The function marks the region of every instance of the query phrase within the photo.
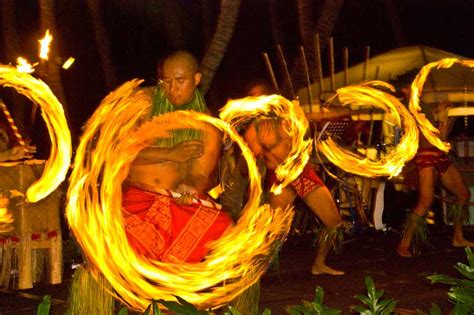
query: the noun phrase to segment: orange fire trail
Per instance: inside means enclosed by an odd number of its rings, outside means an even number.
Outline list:
[[[248,147],[227,123],[203,114],[180,111],[158,116],[136,128],[137,124],[149,115],[150,103],[148,96],[139,90],[140,80],[133,80],[124,84],[105,98],[87,124],[78,148],[70,181],[66,214],[71,228],[93,268],[92,272],[101,272],[114,289],[116,297],[132,308],[144,311],[152,299],[174,300],[177,295],[201,308],[214,308],[229,302],[249,286],[257,281],[266,269],[278,241],[283,241],[290,227],[293,214],[292,209],[272,209],[268,206],[259,206],[261,193],[260,178],[255,161]],[[157,136],[167,136],[171,128],[198,128],[204,124],[211,124],[226,134],[239,145],[248,164],[250,176],[250,195],[242,216],[226,235],[212,244],[210,253],[203,262],[195,264],[175,264],[149,260],[137,255],[129,245],[124,231],[121,210],[121,184],[127,176],[131,164],[140,150],[154,143]]]
[[[317,143],[317,149],[321,152],[334,164],[347,172],[367,177],[386,176],[395,176],[399,174],[407,161],[413,158],[416,153],[418,146],[418,132],[415,120],[404,106],[393,96],[370,86],[382,86],[393,91],[393,86],[381,81],[371,81],[366,83],[339,88],[333,98],[338,97],[343,106],[350,105],[370,105],[381,109],[393,115],[395,121],[399,126],[403,126],[404,134],[400,142],[394,149],[379,160],[374,161],[339,146],[330,138],[321,142]]]
[[[450,150],[450,144],[442,141],[439,137],[439,130],[431,124],[431,122],[422,114],[420,114],[421,108],[419,105],[420,96],[422,93],[423,86],[428,76],[432,69],[450,68],[453,64],[457,63],[472,68],[474,67],[474,60],[460,60],[456,58],[446,58],[439,61],[433,62],[426,65],[422,68],[411,85],[411,96],[409,104],[409,110],[415,117],[421,131],[428,141],[442,151],[447,152]]]
[[[272,95],[268,96],[250,97],[230,101],[221,109],[220,118],[229,123],[235,128],[248,121],[264,116],[276,116],[289,124],[287,130],[292,140],[292,148],[287,159],[275,169],[279,183],[274,183],[270,191],[276,194],[281,193],[282,189],[295,180],[300,174],[309,159],[312,148],[312,139],[304,140],[304,136],[309,126],[308,122],[301,108],[296,102],[292,102],[279,95]]]
[[[72,151],[70,134],[62,106],[48,86],[42,81],[37,79],[26,73],[20,71],[13,67],[9,66],[0,65],[0,85],[14,88],[17,92],[24,95],[41,108],[43,117],[47,126],[52,144],[49,158],[45,165],[44,171],[40,179],[30,186],[26,192],[27,200],[31,202],[36,202],[42,199],[48,195],[58,187],[60,183],[64,181],[70,163]]]

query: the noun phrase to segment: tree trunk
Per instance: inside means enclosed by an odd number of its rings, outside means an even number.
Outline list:
[[[102,68],[104,75],[105,83],[107,90],[112,90],[116,86],[117,82],[117,77],[113,63],[111,58],[110,45],[109,38],[102,19],[101,10],[101,4],[99,0],[87,0],[88,9],[92,19],[94,30],[96,46],[98,50],[101,61]]]
[[[341,9],[343,5],[344,0],[324,0],[322,6],[321,11],[316,23],[313,22],[313,9],[311,0],[297,0],[299,27],[301,36],[311,77],[313,81],[319,79],[318,72],[316,68],[315,55],[314,38],[315,34],[319,34],[321,52],[323,52],[331,36]],[[303,62],[299,54],[293,63],[293,68],[294,70],[292,74],[294,84],[296,88],[306,85]]]
[[[392,29],[394,33],[397,46],[405,46],[407,41],[406,42],[406,37],[403,30],[402,24],[400,20],[399,12],[393,0],[385,0],[385,4],[388,15],[389,18],[391,23]]]
[[[52,40],[50,47],[49,59],[46,63],[46,68],[43,80],[47,83],[55,95],[63,106],[66,118],[69,122],[69,113],[68,109],[60,72],[60,64],[57,63],[58,54],[57,45],[56,46],[57,40]],[[55,5],[55,0],[40,0],[40,12],[41,34],[45,34],[48,28],[54,39],[59,37],[56,28]]]
[[[6,59],[6,63],[11,62],[9,63],[16,64],[16,58],[20,56],[19,45],[19,39],[20,37],[17,30],[17,25],[15,9],[15,0],[2,0],[1,16],[5,55]],[[9,107],[14,120],[22,135],[29,139],[30,132],[32,131],[26,128],[29,124],[27,124],[26,110],[31,107],[17,93],[13,92],[9,98],[9,104],[10,102],[14,105]]]
[[[218,20],[216,32],[214,34],[212,41],[203,58],[201,64],[201,70],[203,77],[201,84],[201,91],[206,94],[218,68],[225,54],[229,42],[233,34],[237,20],[240,6],[241,0],[222,0],[221,3],[220,12]]]

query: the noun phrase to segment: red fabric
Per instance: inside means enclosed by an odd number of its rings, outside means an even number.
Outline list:
[[[442,151],[436,148],[423,148],[418,150],[417,154],[415,156],[415,164],[419,171],[426,168],[435,168],[439,172],[439,176],[443,176],[443,175],[447,170],[451,164],[449,160],[447,155]]]
[[[123,193],[122,210],[125,222],[125,229],[129,243],[137,253],[150,258],[166,262],[200,262],[208,252],[207,242],[218,239],[230,225],[232,221],[230,216],[216,208],[197,204],[193,204],[189,206],[176,204],[173,197],[150,192],[131,187]]]
[[[301,174],[290,184],[295,190],[298,195],[303,198],[309,193],[320,187],[326,186],[318,176],[309,162],[305,166]],[[278,182],[275,171],[273,170],[267,170],[267,187],[271,187],[273,184]]]

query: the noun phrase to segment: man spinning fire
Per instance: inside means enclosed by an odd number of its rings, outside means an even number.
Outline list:
[[[210,125],[206,128],[194,129],[174,129],[171,138],[157,139],[155,145],[146,148],[140,152],[132,165],[124,187],[122,205],[125,222],[125,229],[129,242],[137,253],[149,258],[167,262],[200,262],[208,252],[207,243],[220,237],[231,224],[231,219],[212,202],[206,203],[206,192],[210,187],[220,151],[222,136],[216,128]],[[152,104],[150,119],[158,115],[180,110],[208,113],[204,100],[198,89],[201,78],[196,59],[189,52],[179,51],[168,56],[164,61],[162,69],[162,82],[150,94]]]

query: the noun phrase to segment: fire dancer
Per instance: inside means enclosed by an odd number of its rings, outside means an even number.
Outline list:
[[[278,195],[270,193],[269,202],[272,207],[286,207],[292,205],[298,196],[303,200],[320,219],[324,225],[320,231],[316,256],[311,269],[312,274],[316,275],[320,274],[343,275],[343,271],[329,267],[326,263],[326,259],[330,250],[342,236],[342,219],[329,190],[318,176],[309,162],[300,176],[288,186]],[[291,139],[286,129],[284,121],[269,118],[256,120],[249,125],[244,134],[244,138],[255,155],[263,161],[267,170],[266,179],[266,186],[270,187],[277,179],[274,172],[278,165],[286,159],[291,149]],[[271,88],[263,83],[259,83],[248,89],[248,96],[258,96],[264,94],[271,94]],[[313,113],[311,119],[325,118],[325,116],[319,117]],[[335,115],[326,115],[331,118]]]
[[[403,257],[412,257],[414,248],[412,249],[414,239],[419,240],[426,241],[426,223],[425,218],[434,200],[435,189],[438,179],[440,180],[445,189],[454,195],[456,199],[456,203],[454,207],[454,230],[452,244],[455,247],[469,247],[474,245],[474,243],[465,239],[463,231],[463,224],[468,214],[467,204],[470,199],[470,191],[466,186],[460,173],[456,167],[449,161],[448,157],[445,153],[434,146],[420,132],[419,149],[414,159],[418,172],[419,181],[418,186],[418,200],[414,209],[408,214],[402,238],[396,249],[398,254]],[[448,117],[448,112],[449,108],[452,104],[446,101],[443,101],[438,104],[436,109],[432,111],[424,104],[420,102],[423,112],[430,121],[435,124],[440,132],[440,139],[444,141],[447,137],[454,121]],[[405,75],[401,75],[397,80],[399,85],[400,96],[408,103],[411,95],[411,90],[408,84],[415,78],[416,72],[410,72]]]
[[[210,184],[220,151],[222,135],[216,128],[210,126],[206,129],[174,129],[170,145],[169,139],[157,139],[156,145],[148,147],[141,151],[132,165],[124,188],[122,204],[125,221],[125,229],[130,243],[138,253],[153,259],[175,262],[183,261],[190,262],[200,262],[207,253],[206,243],[220,237],[231,223],[230,217],[219,209],[215,203],[208,201],[205,193]],[[162,68],[162,83],[155,88],[151,96],[152,107],[150,117],[178,110],[185,110],[208,113],[204,100],[198,89],[201,78],[197,61],[189,52],[178,51],[165,58]],[[174,199],[171,194],[177,192],[182,196]]]

